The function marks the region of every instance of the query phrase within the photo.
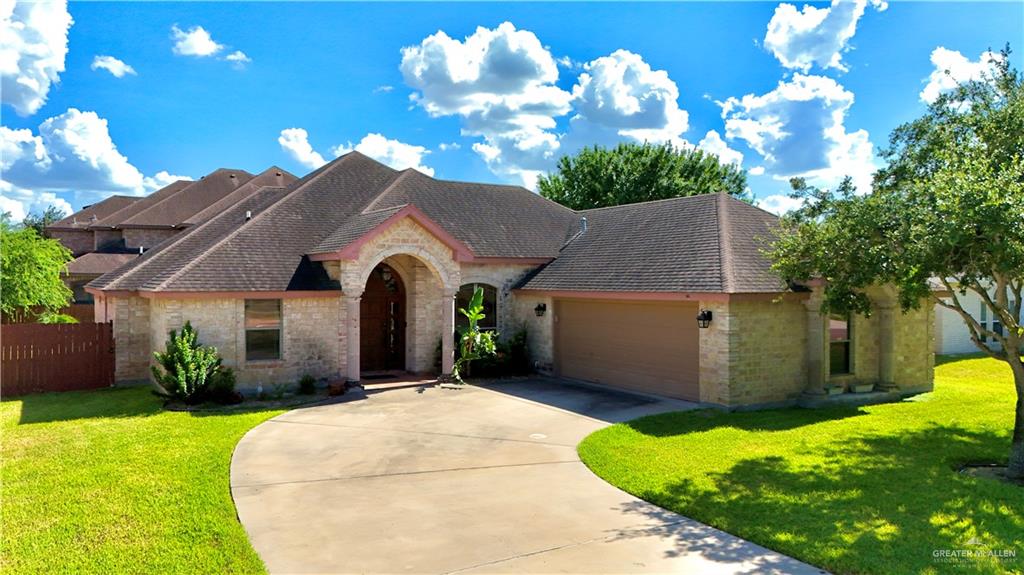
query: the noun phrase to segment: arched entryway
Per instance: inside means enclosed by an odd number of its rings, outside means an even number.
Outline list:
[[[367,279],[360,303],[360,366],[362,371],[367,372],[391,370],[404,370],[406,366],[405,347],[406,321],[406,290],[401,277],[392,267],[384,263],[379,263],[372,271]]]

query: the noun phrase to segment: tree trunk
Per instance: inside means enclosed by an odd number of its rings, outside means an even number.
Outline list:
[[[1019,479],[1024,479],[1024,365],[1019,358],[1015,362],[1011,359],[1010,363],[1014,376],[1014,382],[1017,396],[1015,414],[1015,421],[1007,472],[1008,477]]]

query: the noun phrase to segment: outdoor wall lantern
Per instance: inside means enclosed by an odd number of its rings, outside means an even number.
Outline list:
[[[534,310],[537,317],[541,317],[545,315],[546,309],[546,304],[544,303],[539,303],[535,308]]]
[[[702,309],[696,317],[698,324],[699,328],[708,328],[712,320],[712,312],[706,309]]]

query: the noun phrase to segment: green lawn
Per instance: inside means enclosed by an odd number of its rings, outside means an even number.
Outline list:
[[[962,463],[977,461],[1007,461],[1014,397],[1011,372],[1005,364],[989,359],[972,358],[943,363],[936,368],[935,391],[900,403],[867,407],[814,410],[792,409],[739,413],[705,410],[652,416],[606,428],[586,438],[578,448],[583,461],[603,479],[643,499],[837,573],[1024,573],[1024,488],[989,479],[972,478],[954,471]],[[933,549],[1014,549],[1014,561],[974,560],[956,566],[935,561]],[[981,547],[966,544],[973,536],[981,540]]]
[[[160,400],[142,388],[29,396],[0,403],[2,510],[0,545],[0,571],[6,573],[262,573],[266,571],[238,521],[229,490],[229,461],[235,445],[246,431],[281,411],[194,414],[162,411]]]

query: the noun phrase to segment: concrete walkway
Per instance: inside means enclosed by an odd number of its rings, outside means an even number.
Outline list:
[[[817,569],[637,499],[600,480],[580,462],[574,446],[588,434],[610,423],[647,414],[689,408],[692,404],[653,400],[539,379],[457,390],[430,387],[391,389],[348,396],[344,402],[290,411],[251,430],[238,445],[231,466],[231,487],[240,518],[254,546],[272,573],[782,573],[822,573]]]

